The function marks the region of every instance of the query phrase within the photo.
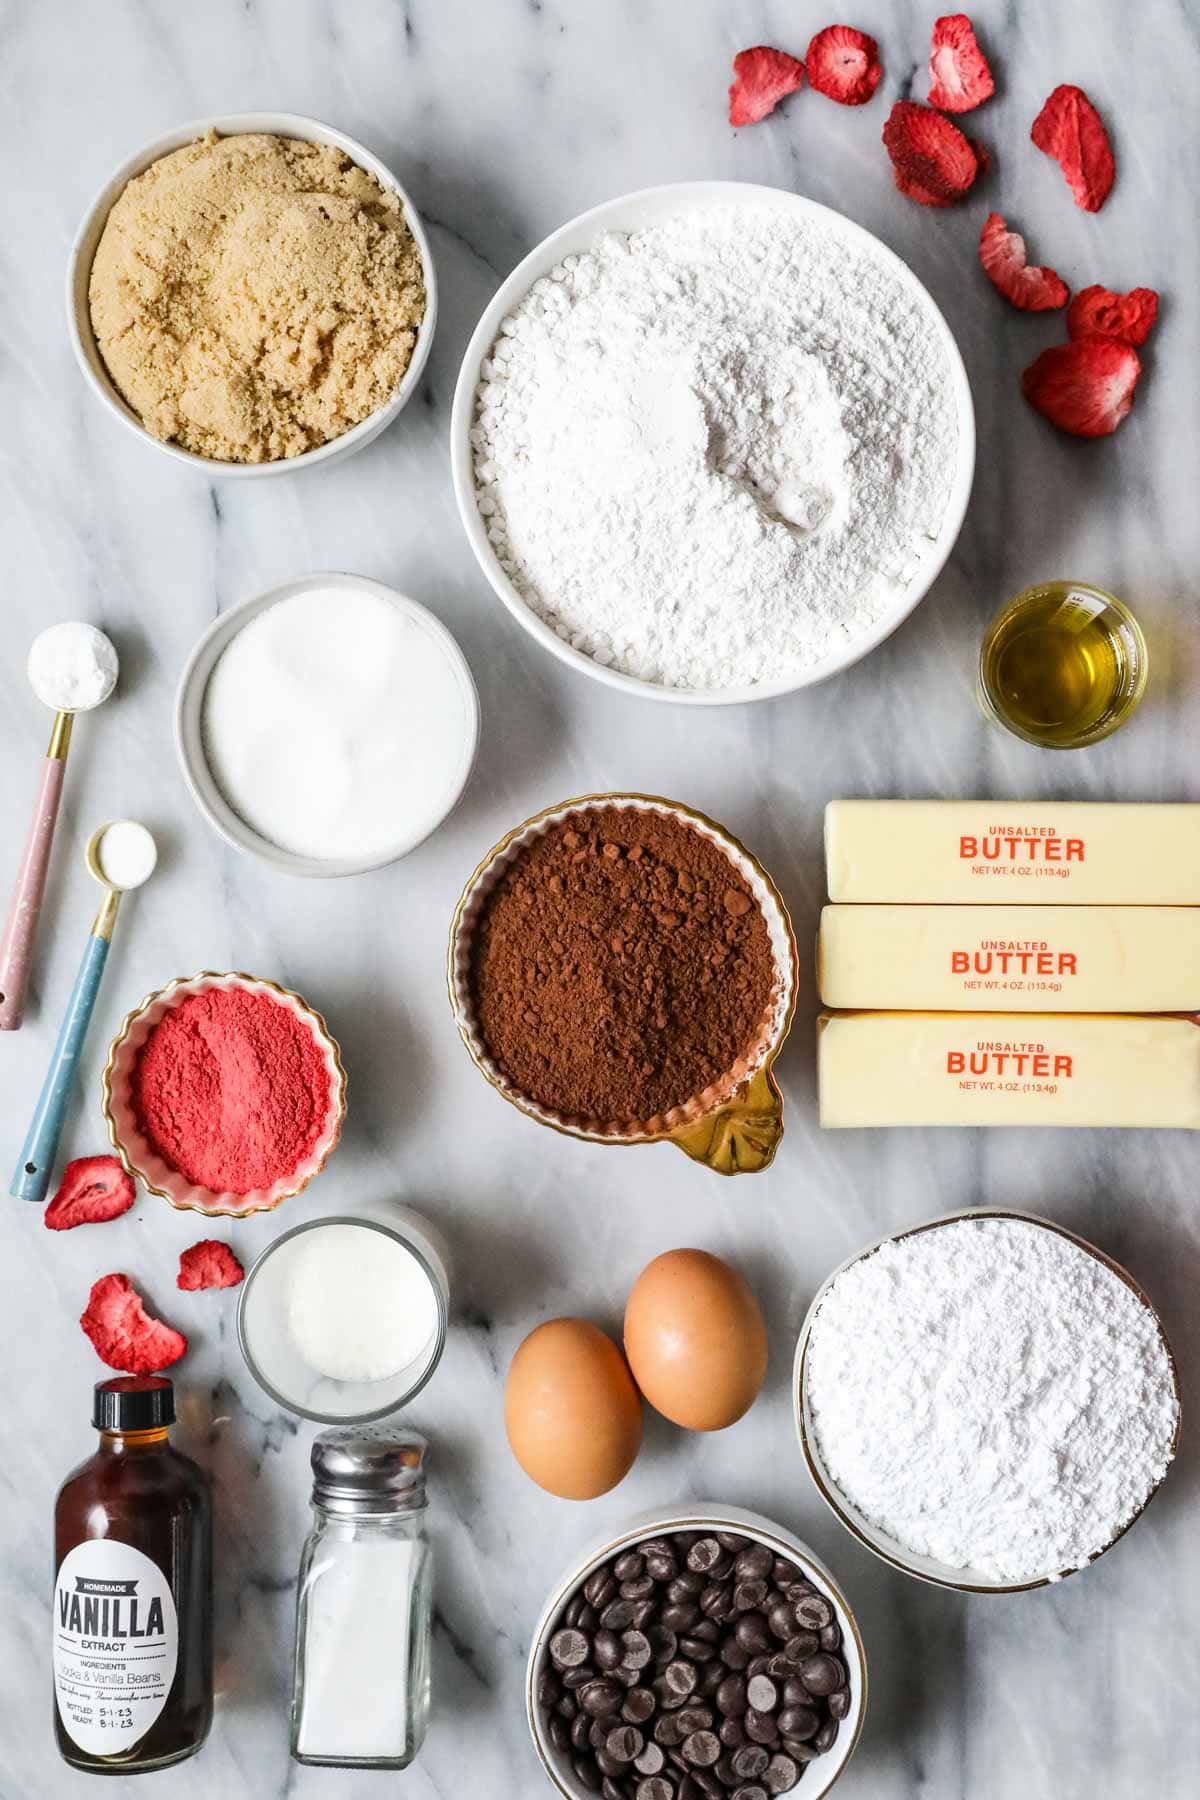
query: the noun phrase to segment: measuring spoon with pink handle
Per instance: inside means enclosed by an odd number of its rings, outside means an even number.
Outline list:
[[[49,745],[43,764],[33,814],[0,939],[0,1030],[19,1030],[23,1019],[27,981],[62,790],[74,716],[101,704],[113,692],[119,671],[116,649],[104,633],[84,622],[67,622],[49,627],[34,642],[29,654],[28,675],[35,693],[55,714]]]

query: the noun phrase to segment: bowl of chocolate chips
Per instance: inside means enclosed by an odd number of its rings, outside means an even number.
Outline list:
[[[461,1037],[481,1073],[506,1100],[541,1124],[591,1142],[623,1145],[667,1141],[721,1174],[755,1173],[770,1164],[783,1132],[782,1099],[771,1069],[791,1025],[798,983],[795,937],[783,898],[757,859],[724,827],[688,806],[656,796],[612,793],[584,796],[547,809],[510,831],[473,872],[460,898],[451,927],[448,975],[451,1001]]]
[[[797,1790],[810,1798],[828,1793],[851,1757],[860,1736],[868,1691],[865,1652],[854,1615],[833,1576],[799,1538],[754,1512],[706,1503],[640,1516],[576,1561],[556,1586],[535,1629],[527,1670],[527,1712],[537,1754],[553,1787],[568,1800],[765,1800]]]

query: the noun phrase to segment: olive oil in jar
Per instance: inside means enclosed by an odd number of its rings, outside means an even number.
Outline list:
[[[1028,742],[1047,748],[1077,748],[1093,743],[1115,731],[1134,712],[1144,690],[1148,669],[1147,648],[1137,623],[1122,603],[1106,592],[1082,583],[1051,581],[1026,589],[1002,609],[985,637],[980,660],[979,697],[985,713]]]

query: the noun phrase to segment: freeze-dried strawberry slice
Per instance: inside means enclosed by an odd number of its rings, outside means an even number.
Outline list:
[[[762,120],[786,97],[800,88],[805,76],[805,63],[779,50],[764,45],[738,52],[733,63],[735,79],[729,90],[729,123],[736,128]]]
[[[832,25],[815,34],[808,47],[805,59],[809,80],[814,89],[841,104],[862,105],[871,99],[883,75],[876,41],[865,33],[846,25]]]
[[[237,1286],[244,1278],[244,1269],[228,1245],[218,1240],[209,1239],[198,1242],[181,1253],[177,1285],[180,1290],[191,1291]]]
[[[945,112],[959,113],[971,110],[993,95],[995,84],[988,64],[977,42],[971,20],[964,13],[939,17],[934,23],[929,64],[930,84],[928,104]]]
[[[74,1159],[67,1165],[59,1188],[45,1209],[42,1222],[51,1230],[66,1230],[89,1222],[105,1222],[121,1215],[134,1205],[136,1194],[134,1182],[114,1155]]]
[[[1140,287],[1123,294],[1112,291],[1100,285],[1091,285],[1080,291],[1071,302],[1066,319],[1068,334],[1073,339],[1094,335],[1111,336],[1127,344],[1138,346],[1144,343],[1156,321],[1159,297],[1155,290]]]
[[[1023,393],[1031,405],[1059,428],[1080,437],[1099,437],[1113,432],[1129,412],[1141,367],[1136,350],[1110,337],[1092,336],[1048,348],[1025,370],[1022,381]]]
[[[1078,206],[1092,212],[1098,211],[1110,192],[1115,174],[1115,162],[1105,127],[1087,95],[1077,86],[1059,85],[1049,96],[1030,131],[1034,145],[1059,162]]]
[[[188,1346],[186,1337],[163,1322],[150,1316],[126,1274],[114,1273],[99,1278],[92,1286],[87,1307],[79,1322],[102,1361],[115,1370],[132,1374],[151,1374],[172,1365],[184,1355]]]
[[[927,105],[908,101],[897,101],[881,133],[895,169],[897,186],[908,196],[928,205],[950,205],[968,193],[980,170],[980,159],[975,149],[955,124]]]
[[[991,212],[985,221],[980,234],[979,252],[982,267],[994,286],[1015,306],[1023,310],[1038,311],[1055,309],[1066,305],[1070,290],[1052,268],[1028,265],[1025,240],[1020,234],[1009,229],[1005,220],[998,212]]]

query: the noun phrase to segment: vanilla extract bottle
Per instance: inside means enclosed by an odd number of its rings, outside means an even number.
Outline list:
[[[101,1435],[97,1451],[68,1477],[58,1494],[55,1511],[55,1575],[52,1628],[56,1739],[66,1762],[89,1772],[127,1775],[162,1768],[193,1755],[205,1741],[212,1719],[211,1499],[208,1478],[198,1466],[169,1443],[168,1430],[175,1417],[172,1382],[161,1376],[115,1378],[96,1385],[92,1420]]]

